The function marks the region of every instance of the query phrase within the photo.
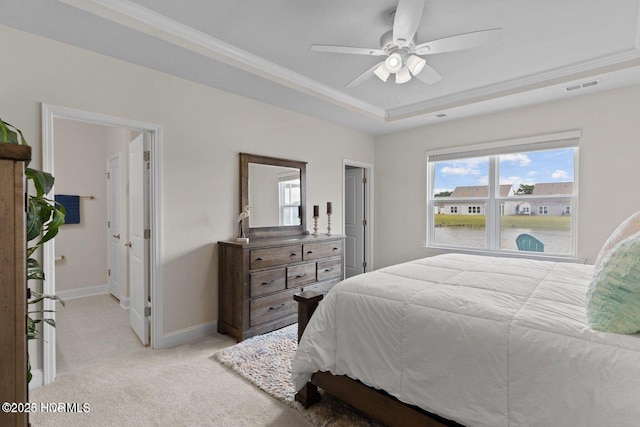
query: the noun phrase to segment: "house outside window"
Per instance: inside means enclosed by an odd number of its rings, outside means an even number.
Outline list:
[[[427,247],[467,249],[494,252],[520,252],[516,238],[525,233],[543,243],[545,255],[576,256],[577,226],[574,218],[578,203],[577,167],[579,131],[510,141],[492,143],[427,153]],[[451,194],[438,197],[438,204],[447,207],[442,214],[435,216],[433,194]]]

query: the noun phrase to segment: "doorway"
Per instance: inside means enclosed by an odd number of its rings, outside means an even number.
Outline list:
[[[62,107],[42,104],[43,133],[42,143],[43,157],[43,170],[55,175],[54,153],[56,120],[63,119],[86,124],[126,129],[133,136],[140,136],[145,141],[147,154],[139,153],[146,163],[137,169],[149,171],[145,178],[139,178],[140,186],[145,183],[144,196],[148,210],[141,213],[143,231],[136,230],[138,235],[142,234],[146,242],[143,252],[146,257],[140,270],[144,271],[145,278],[141,281],[132,282],[131,293],[136,289],[137,295],[143,295],[139,299],[144,306],[136,311],[145,313],[142,341],[145,335],[152,348],[156,348],[158,337],[162,335],[162,297],[162,287],[160,271],[160,199],[160,129],[158,125]],[[56,374],[56,345],[55,328],[43,328],[43,385],[54,381]],[[46,243],[43,249],[43,267],[47,279],[43,283],[43,289],[45,294],[56,294],[55,247],[54,239]],[[115,186],[104,185],[105,197],[109,192],[111,197],[119,197],[119,203],[110,204],[109,208],[115,206],[122,213],[123,196],[122,190],[132,173],[124,171],[119,174],[120,180]],[[102,225],[104,234],[124,236],[123,230],[118,228],[124,225],[123,216],[114,212],[109,212],[109,222],[113,219],[117,221],[116,228],[112,228],[106,220]],[[109,281],[104,286],[104,293],[109,292],[120,293],[121,302],[126,300],[127,293],[122,291],[123,278],[128,279],[127,275],[120,271],[119,278],[120,289],[115,289],[115,285]],[[115,160],[115,156],[105,156],[100,169],[107,168],[106,174],[123,168],[121,162]],[[131,158],[131,144],[127,143],[126,151],[120,155],[120,159]],[[55,310],[55,302],[45,300],[44,310]],[[115,264],[117,269],[122,270],[122,257],[119,257],[120,262]],[[129,198],[127,204],[131,203],[131,194],[140,192],[128,191]],[[110,252],[111,243],[105,244],[105,251]],[[126,246],[132,248],[128,241]],[[107,224],[107,231],[103,228]],[[138,292],[137,287],[142,287]],[[53,192],[57,191],[55,186]]]
[[[369,271],[373,270],[372,257],[372,209],[372,186],[373,166],[366,163],[344,160],[343,173],[343,218],[344,222],[343,229],[346,236],[345,241],[345,279]]]

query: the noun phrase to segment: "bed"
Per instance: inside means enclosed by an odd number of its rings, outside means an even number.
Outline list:
[[[324,298],[306,324],[298,325],[304,331],[292,365],[292,374],[296,389],[305,394],[314,374],[325,373],[331,377],[355,380],[370,390],[381,390],[394,401],[466,426],[546,426],[550,425],[635,426],[640,425],[640,334],[623,335],[597,331],[589,327],[585,307],[585,295],[594,275],[594,266],[515,258],[502,258],[463,254],[447,254],[404,263],[350,278],[336,285]]]

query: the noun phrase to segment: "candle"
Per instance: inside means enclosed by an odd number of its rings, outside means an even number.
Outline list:
[[[332,202],[327,202],[327,214],[332,214]]]
[[[318,205],[314,205],[313,210],[313,216],[315,217],[319,217],[319,207]]]

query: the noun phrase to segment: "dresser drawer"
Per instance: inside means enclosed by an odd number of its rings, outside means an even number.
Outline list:
[[[318,281],[322,281],[331,279],[336,278],[341,278],[342,272],[342,258],[332,258],[334,259],[322,260],[317,262],[317,277]]]
[[[302,286],[307,284],[316,282],[316,263],[307,263],[299,265],[290,267],[287,268],[287,288],[292,288]]]
[[[303,260],[313,260],[337,255],[342,254],[343,247],[342,245],[342,241],[332,241],[328,242],[311,243],[304,244],[303,251]]]
[[[278,268],[278,269],[263,271],[254,273],[250,273],[250,296],[254,297],[267,294],[278,291],[284,290],[286,287],[286,268]]]
[[[250,251],[250,270],[258,269],[290,263],[302,261],[302,245],[293,245],[288,246],[260,249],[254,249]]]
[[[277,294],[269,296],[252,299],[250,302],[250,326],[254,326],[284,317],[293,314],[297,313],[297,304],[293,299],[294,291],[289,291],[285,292],[281,292]]]

